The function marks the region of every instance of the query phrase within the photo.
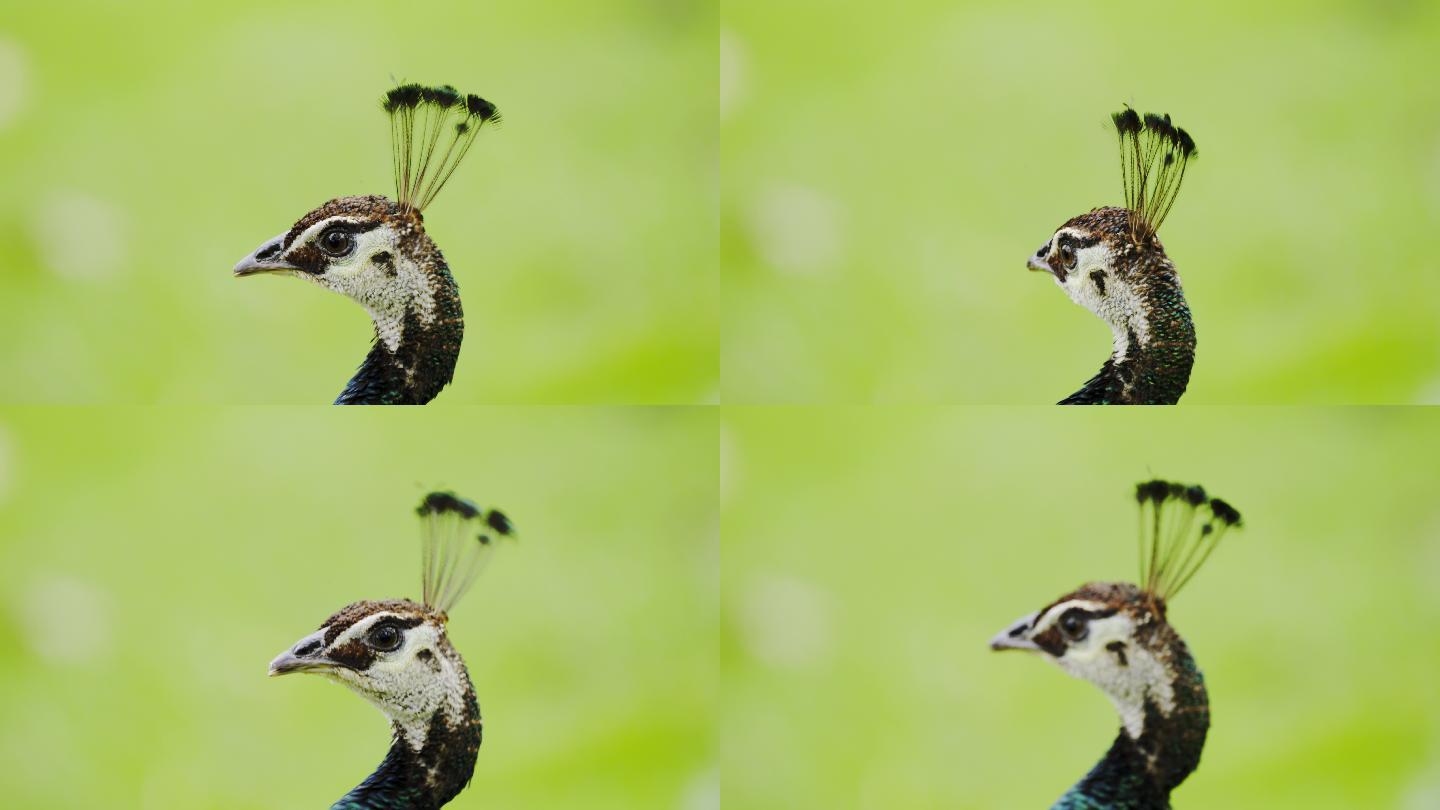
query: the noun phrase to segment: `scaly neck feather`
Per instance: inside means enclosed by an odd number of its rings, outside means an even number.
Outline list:
[[[452,379],[463,336],[463,314],[457,285],[437,250],[433,260],[439,264],[430,274],[434,302],[433,311],[423,313],[408,308],[400,318],[388,320],[374,314],[375,334],[373,345],[365,360],[334,403],[338,405],[396,405],[429,403]],[[384,338],[398,330],[399,336],[393,345]]]
[[[456,724],[446,719],[444,710],[437,710],[432,718],[423,744],[417,752],[402,726],[394,723],[392,744],[386,756],[377,769],[359,785],[333,804],[331,810],[435,810],[453,799],[470,782],[482,737],[482,724],[479,708],[471,689],[466,689],[466,717]]]
[[[1198,767],[1209,724],[1208,699],[1202,675],[1181,641],[1172,659],[1176,674],[1172,682],[1174,704],[1167,715],[1150,699],[1145,702],[1143,729],[1138,737],[1132,737],[1127,729],[1122,728],[1107,754],[1088,774],[1053,805],[1052,810],[1170,810],[1170,792]]]

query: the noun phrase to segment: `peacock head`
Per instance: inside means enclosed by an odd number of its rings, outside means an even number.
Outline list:
[[[392,164],[397,200],[374,195],[334,198],[306,214],[287,231],[267,241],[233,267],[234,276],[270,274],[297,276],[353,299],[368,310],[376,322],[378,334],[393,352],[401,336],[407,314],[416,316],[422,325],[452,315],[436,304],[442,296],[457,297],[454,282],[440,252],[424,230],[422,213],[447,182],[485,124],[497,125],[501,118],[495,106],[477,95],[462,95],[451,86],[431,87],[409,84],[392,89],[382,98],[382,107],[391,120]]]
[[[377,706],[415,749],[422,748],[439,710],[449,726],[462,725],[471,713],[473,693],[463,660],[446,635],[447,613],[484,567],[498,538],[514,538],[514,528],[503,512],[487,510],[445,491],[427,494],[417,511],[422,519],[424,600],[419,603],[404,599],[354,602],[331,615],[316,631],[305,636],[269,663],[270,676],[299,672],[315,672],[347,686]]]
[[[409,600],[353,602],[327,619],[316,632],[305,636],[271,662],[269,671],[272,676],[298,672],[313,672],[342,683],[374,704],[401,728],[414,729],[413,738],[422,740],[435,711],[448,704],[459,714],[458,697],[465,694],[468,682],[463,663],[445,635],[445,615]]]
[[[1142,249],[1131,240],[1132,212],[1123,208],[1105,206],[1075,217],[1062,224],[1027,262],[1028,270],[1049,273],[1070,299],[1098,316],[1118,332],[1125,330],[1143,331],[1145,312],[1139,303],[1146,273],[1164,272],[1169,263],[1153,261],[1157,257],[1164,259],[1164,251],[1157,238],[1151,237]]]
[[[1029,270],[1049,273],[1071,299],[1106,321],[1116,332],[1118,341],[1129,330],[1139,333],[1145,331],[1143,302],[1153,276],[1174,276],[1174,270],[1156,233],[1176,200],[1188,163],[1198,155],[1193,138],[1184,130],[1173,125],[1168,115],[1140,114],[1128,107],[1111,116],[1119,139],[1125,206],[1097,208],[1066,221],[1026,262]]]
[[[1141,515],[1140,553],[1142,585],[1117,582],[1089,583],[1061,597],[1038,611],[1023,617],[990,640],[992,650],[1022,650],[1041,654],[1069,674],[1095,684],[1112,700],[1132,737],[1139,737],[1150,708],[1166,714],[1176,705],[1176,684],[1191,675],[1188,651],[1166,618],[1166,605],[1203,564],[1227,530],[1240,524],[1240,514],[1222,500],[1209,498],[1202,488],[1155,480],[1136,486]]]
[[[420,213],[379,195],[336,198],[307,213],[287,231],[266,242],[235,266],[234,275],[280,274],[299,277],[346,296],[363,306],[379,324],[393,324],[399,339],[407,314],[416,315],[422,324],[434,319],[437,298],[447,294],[453,282],[439,251],[426,233]]]

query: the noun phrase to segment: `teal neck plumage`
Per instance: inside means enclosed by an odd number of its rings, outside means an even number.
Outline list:
[[[472,693],[467,695],[467,719],[456,727],[444,720],[444,711],[437,711],[431,722],[424,745],[419,751],[414,750],[398,725],[389,751],[379,767],[359,785],[333,804],[330,810],[435,810],[453,799],[470,782],[482,736],[480,712]]]
[[[1173,681],[1174,705],[1168,716],[1153,702],[1147,700],[1144,709],[1144,726],[1139,738],[1133,738],[1123,727],[1106,755],[1085,777],[1068,791],[1052,806],[1052,810],[1169,810],[1171,792],[1198,766],[1209,726],[1208,698],[1201,673],[1181,641],[1173,661],[1176,674]]]

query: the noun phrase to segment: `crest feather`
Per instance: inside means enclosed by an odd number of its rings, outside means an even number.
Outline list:
[[[1138,484],[1135,493],[1140,515],[1139,548],[1141,588],[1164,604],[1174,597],[1203,565],[1228,529],[1241,526],[1241,514],[1223,500],[1209,497],[1203,488],[1197,485],[1185,485],[1156,479]]]
[[[495,105],[474,94],[463,94],[450,85],[431,87],[411,83],[395,86],[383,96],[381,106],[390,119],[392,146],[392,164],[397,200],[404,209],[421,212],[433,201],[465,156],[484,123],[499,124],[500,117]],[[446,147],[435,160],[442,136],[447,140]]]
[[[498,538],[513,539],[516,535],[513,524],[501,511],[493,509],[486,510],[452,492],[436,491],[426,495],[416,510],[422,521],[422,579],[423,605],[445,614],[468,589],[489,560]]]
[[[1193,137],[1183,129],[1176,127],[1168,114],[1147,113],[1142,116],[1128,106],[1111,116],[1119,139],[1121,171],[1125,197],[1125,207],[1132,211],[1131,236],[1134,241],[1143,242],[1153,238],[1172,207],[1180,189],[1188,162],[1198,155]]]

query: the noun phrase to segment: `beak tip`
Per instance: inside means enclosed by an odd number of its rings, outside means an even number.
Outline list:
[[[290,651],[285,651],[271,661],[268,667],[268,677],[274,677],[297,671],[303,668],[303,662]]]
[[[316,671],[330,669],[335,665],[333,661],[323,654],[323,641],[325,630],[322,628],[297,642],[291,648],[280,653],[268,665],[268,676],[273,677],[296,672]]]
[[[989,643],[990,651],[1000,651],[1016,649],[1021,650],[1038,650],[1039,646],[1028,638],[1028,631],[1033,625],[1037,615],[1032,614],[1018,620],[992,638]]]
[[[299,269],[284,260],[281,254],[286,234],[282,233],[263,244],[235,265],[232,271],[233,276],[240,277],[271,272],[283,272]]]

